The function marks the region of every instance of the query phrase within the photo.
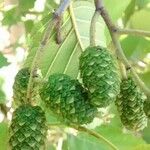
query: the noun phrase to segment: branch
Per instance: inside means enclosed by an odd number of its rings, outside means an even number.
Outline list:
[[[57,44],[61,44],[62,40],[62,35],[61,31],[62,19],[60,16],[59,19],[57,22],[56,27],[55,25],[56,33],[56,40]]]
[[[95,12],[92,18],[90,28],[90,46],[95,46],[96,44],[96,23],[98,19],[99,15],[99,12],[95,11]]]
[[[126,34],[138,36],[150,37],[150,32],[148,31],[139,30],[135,29],[119,29],[118,27],[117,32],[117,33],[121,35],[122,34]]]
[[[43,54],[44,48],[50,36],[52,30],[56,24],[58,20],[66,9],[67,9],[70,3],[70,0],[64,0],[59,7],[54,13],[52,20],[50,20],[47,28],[45,31],[45,32],[39,47],[37,50],[36,54],[32,63],[30,75],[27,91],[27,102],[30,102],[31,100],[32,94],[33,80],[34,76],[36,73],[38,67],[38,63],[42,54]]]
[[[79,131],[84,132],[88,134],[93,136],[99,140],[103,140],[105,143],[111,147],[111,149],[116,150],[117,150],[119,149],[104,137],[98,133],[89,129],[85,128],[86,127],[72,125],[71,127]]]
[[[119,40],[117,32],[117,27],[113,24],[112,20],[109,15],[103,4],[103,1],[101,0],[95,0],[95,4],[100,4],[96,6],[97,11],[99,12],[106,24],[108,28],[114,45],[116,49],[116,54],[119,59],[123,62],[126,68],[130,70],[136,82],[144,93],[148,96],[150,96],[150,91],[149,89],[139,77],[134,69],[130,64],[124,53],[120,43]]]

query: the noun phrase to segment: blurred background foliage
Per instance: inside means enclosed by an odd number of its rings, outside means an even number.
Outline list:
[[[55,9],[59,6],[60,0],[0,0],[0,106],[1,110],[0,117],[0,150],[7,150],[8,132],[8,126],[13,111],[12,102],[12,87],[14,80],[14,78],[19,68],[26,66],[30,66],[34,57],[41,38],[49,20],[50,20]],[[63,41],[60,45],[56,44],[56,31],[53,32],[45,48],[45,51],[40,61],[40,68],[44,77],[47,73],[51,74],[55,72],[63,72],[75,78],[78,76],[78,58],[81,53],[89,44],[89,31],[90,23],[94,10],[93,0],[72,0],[72,9],[63,15],[62,32]],[[150,150],[150,125],[140,134],[130,133],[124,129],[121,124],[114,106],[109,108],[100,110],[100,117],[95,118],[93,122],[86,127],[92,128],[103,135],[115,144],[121,150]],[[123,28],[140,29],[150,31],[150,0],[128,0],[124,1],[116,0],[105,0],[105,4],[114,22]],[[94,138],[81,133],[77,134],[74,129],[57,127],[49,130],[47,146],[47,150],[78,150],[99,150],[97,149],[108,150],[108,147],[103,143],[101,143]],[[150,38],[126,35],[119,37],[124,51],[130,62],[135,68],[139,75],[145,83],[146,85],[150,87]],[[111,46],[111,40],[106,27],[101,17],[97,23],[97,24],[96,43],[102,46]],[[47,111],[47,116],[48,122],[53,123],[58,121]]]

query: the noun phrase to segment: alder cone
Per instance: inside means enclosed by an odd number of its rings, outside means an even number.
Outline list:
[[[87,98],[87,94],[83,87],[82,86],[77,80],[73,80],[68,76],[64,74],[54,74],[50,76],[48,82],[44,85],[42,90],[40,94],[41,95],[41,99],[46,103],[47,108],[53,111],[64,123],[71,124],[71,123],[78,124],[86,124],[92,122],[97,110],[95,107],[90,104]]]
[[[14,112],[12,117],[12,121],[10,127],[10,136],[9,143],[11,150],[44,150],[45,143],[44,143],[46,136],[46,131],[47,131],[45,114],[39,106],[32,106],[28,104],[27,105],[23,105],[17,108]]]
[[[26,103],[27,91],[28,84],[30,76],[30,72],[28,68],[24,68],[20,70],[19,71],[16,76],[15,79],[13,86],[13,98],[16,105],[18,105],[18,106]],[[39,93],[38,95],[39,89],[38,91],[38,86],[35,82],[37,77],[35,77],[33,82],[32,97],[33,100],[38,99],[39,99]]]
[[[139,131],[143,129],[147,126],[147,118],[144,112],[143,108],[143,104],[145,100],[146,96],[142,93],[135,83],[132,78],[127,78],[129,79],[124,79],[121,84],[121,90],[120,94],[117,99],[116,101],[116,105],[119,113],[120,115],[121,121],[126,128],[130,130]]]
[[[106,48],[102,48],[98,46],[94,46],[96,47],[88,47],[81,55],[80,60],[80,64],[81,78],[82,76],[84,86],[88,88],[89,92],[89,97],[91,101],[92,104],[97,106],[100,107],[105,107],[112,103],[116,98],[120,91],[120,76],[116,60],[113,56]]]

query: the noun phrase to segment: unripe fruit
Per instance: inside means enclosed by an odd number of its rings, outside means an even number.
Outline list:
[[[90,98],[92,104],[97,106],[100,107],[105,107],[112,103],[117,98],[115,97],[119,94],[120,88],[120,77],[116,60],[113,56],[107,49],[99,47],[100,46],[96,46],[94,47],[88,47],[81,55],[80,60],[80,64],[81,78],[82,76],[84,86],[88,88],[89,92],[89,100]]]
[[[46,103],[47,108],[51,110],[64,122],[68,124],[72,123],[79,124],[83,124],[90,123],[93,119],[97,110],[96,108],[89,103],[86,92],[80,83],[76,80],[72,80],[69,76],[62,74],[54,74],[50,76],[48,82],[44,85],[42,90],[40,94],[41,95],[41,99]]]
[[[19,71],[16,76],[15,79],[13,86],[13,96],[15,104],[19,106],[19,105],[24,104],[26,103],[27,93],[28,84],[30,76],[30,72],[28,68],[24,68],[20,70]],[[33,83],[32,94],[32,98],[35,102],[35,99],[39,99],[38,89],[38,85],[35,82],[35,81],[37,77],[35,77]]]
[[[116,105],[121,119],[121,121],[126,128],[130,130],[139,131],[143,129],[147,126],[147,118],[144,112],[143,108],[143,104],[145,100],[146,97],[145,96],[140,90],[135,83],[132,78],[127,78],[129,79],[124,79],[121,84],[121,90],[120,94],[117,99],[116,101]]]
[[[23,105],[19,107],[14,111],[10,128],[10,138],[9,142],[10,148],[12,150],[42,150],[44,149],[46,134],[47,129],[46,125],[46,121],[45,114],[39,106],[32,106],[28,104],[27,105]]]

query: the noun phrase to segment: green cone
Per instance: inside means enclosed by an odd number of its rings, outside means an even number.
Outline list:
[[[71,123],[79,124],[83,124],[90,123],[93,119],[95,115],[97,109],[90,104],[87,98],[87,96],[86,92],[77,80],[72,80],[69,76],[62,74],[54,74],[49,77],[48,83],[45,84],[40,94],[41,95],[41,99],[46,103],[47,108],[48,108],[54,112],[62,121],[68,124]]]
[[[17,74],[15,78],[15,81],[13,87],[13,96],[15,104],[18,105],[25,104],[26,102],[27,90],[30,74],[29,70],[28,68],[24,68],[20,70]],[[32,93],[32,99],[34,100],[39,98],[38,92],[38,88],[37,84],[33,83],[35,85],[33,85],[34,87]]]
[[[127,78],[129,79],[124,79],[121,84],[121,90],[120,94],[117,99],[116,101],[116,105],[122,122],[125,127],[130,130],[139,131],[143,129],[147,126],[147,118],[144,112],[143,108],[143,104],[146,97],[145,96],[136,85],[132,78]]]
[[[144,102],[144,111],[147,117],[150,119],[150,101],[148,100]]]
[[[10,148],[12,150],[43,150],[45,145],[46,131],[47,131],[45,114],[39,106],[23,105],[18,108],[17,108],[13,114],[12,120],[10,128],[10,138],[9,142]]]
[[[89,47],[81,54],[80,61],[80,66],[81,76],[83,80],[84,86],[88,88],[89,92],[89,97],[91,101],[92,104],[97,106],[100,107],[105,107],[107,106],[115,100],[117,95],[119,94],[120,88],[120,77],[116,60],[113,56],[107,49],[97,46],[95,47]]]

